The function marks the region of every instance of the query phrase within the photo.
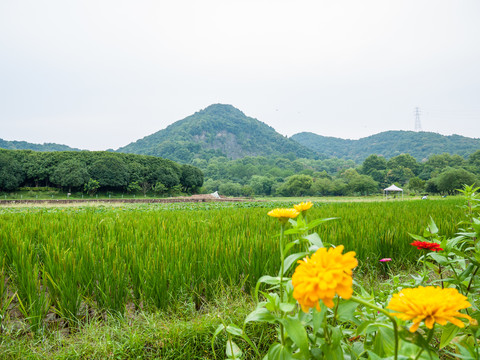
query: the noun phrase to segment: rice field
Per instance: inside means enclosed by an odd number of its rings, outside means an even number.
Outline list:
[[[251,291],[259,277],[265,274],[275,274],[280,266],[272,259],[278,259],[278,221],[265,215],[271,208],[292,206],[289,202],[229,203],[152,205],[56,207],[0,208],[0,321],[7,312],[17,311],[27,320],[33,332],[44,328],[46,315],[52,312],[73,327],[91,311],[123,314],[130,308],[152,311],[165,308],[187,293],[198,308],[214,294],[212,287],[220,281],[228,286],[241,287],[247,292]],[[410,244],[411,239],[408,233],[421,234],[432,216],[443,235],[452,236],[463,213],[459,206],[463,200],[454,198],[431,201],[393,201],[334,203],[316,203],[309,215],[309,219],[332,217],[339,218],[320,225],[317,231],[325,244],[343,244],[347,250],[355,250],[360,263],[358,271],[369,271],[383,265],[378,260],[385,257],[393,258],[391,269],[414,266],[419,254]]]

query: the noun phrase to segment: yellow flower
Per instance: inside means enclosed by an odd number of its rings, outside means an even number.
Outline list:
[[[313,203],[309,201],[310,202],[301,202],[300,204],[294,205],[294,207],[298,212],[302,212],[307,210],[311,208],[313,205]]]
[[[277,208],[273,210],[271,210],[268,214],[269,216],[278,218],[280,222],[285,222],[289,219],[292,218],[296,218],[299,214],[300,213],[296,210],[291,208],[289,209],[281,208]]]
[[[413,325],[409,328],[410,332],[415,332],[423,320],[427,328],[432,330],[434,323],[438,323],[444,326],[448,321],[459,327],[463,328],[465,324],[456,317],[469,319],[473,325],[474,319],[467,315],[457,311],[471,306],[466,297],[461,294],[454,288],[444,288],[430,286],[426,287],[421,287],[403,289],[400,293],[394,294],[387,308],[396,312],[391,314],[402,320],[413,320]]]
[[[292,277],[292,282],[294,289],[293,296],[301,306],[304,312],[308,312],[310,308],[314,307],[320,311],[319,300],[322,300],[327,307],[331,308],[334,306],[333,299],[336,293],[344,299],[349,299],[353,293],[352,284],[352,271],[358,264],[353,251],[343,254],[344,245],[339,245],[338,247],[329,249],[321,248],[314,253],[311,258],[298,261],[299,265],[296,269]]]

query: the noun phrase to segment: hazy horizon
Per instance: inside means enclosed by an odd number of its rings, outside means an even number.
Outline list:
[[[122,145],[116,148],[98,149],[88,149],[80,147],[74,146],[70,146],[69,144],[56,142],[55,144],[62,145],[66,145],[73,148],[77,148],[81,150],[99,151],[108,150],[116,150],[145,137],[154,134],[153,133],[140,137],[142,138],[135,139],[124,145]],[[384,132],[391,131],[410,131],[414,132],[414,130],[405,130],[400,129],[396,130],[388,130],[382,131],[378,133],[368,135],[361,137],[363,138],[379,134]],[[0,138],[7,141],[26,141],[22,139],[8,139]],[[345,140],[358,140],[362,138],[357,139],[339,138]],[[458,134],[450,134],[448,135],[442,134],[439,135],[449,136],[454,135],[460,135]],[[311,133],[310,131],[299,131],[298,133],[306,132]],[[44,144],[49,142],[44,142],[42,143],[33,143],[36,144]],[[163,130],[167,127],[157,130],[159,131]],[[291,135],[287,137],[291,138],[294,134]],[[221,104],[224,105],[230,105],[235,106],[230,104]],[[315,134],[317,135],[326,136],[321,134]],[[184,120],[182,119],[178,119],[177,121]],[[433,133],[440,134],[437,132],[431,132]],[[271,126],[270,124],[264,123],[267,125]],[[423,130],[420,132],[428,132]],[[248,117],[250,115],[244,114]],[[260,119],[256,119],[258,120],[264,122]],[[199,111],[205,108],[197,110]],[[326,137],[332,137],[331,135]],[[474,139],[480,139],[479,137]],[[210,105],[215,105],[214,103]],[[173,124],[175,122],[175,121],[171,123]],[[464,136],[463,134],[459,136]],[[336,137],[334,138],[338,138],[340,137]],[[237,109],[240,110],[242,109]]]

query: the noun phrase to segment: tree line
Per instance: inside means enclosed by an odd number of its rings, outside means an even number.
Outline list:
[[[293,156],[279,157],[247,157],[231,161],[225,157],[215,157],[209,160],[195,159],[191,163],[203,170],[206,178],[204,185],[204,192],[219,191],[220,194],[236,196],[240,195],[305,196],[326,196],[365,195],[377,193],[394,183],[413,193],[452,194],[464,184],[480,183],[480,149],[465,158],[458,155],[443,154],[433,155],[421,162],[408,154],[401,154],[389,159],[373,154],[367,157],[362,164],[357,164],[352,160],[334,158],[321,160],[305,159],[297,159]]]
[[[46,187],[51,186],[68,191],[82,191],[93,195],[97,191],[157,193],[164,194],[201,192],[206,193],[217,191],[224,196],[248,196],[252,195],[275,196],[328,196],[365,195],[378,193],[393,183],[413,193],[452,194],[464,184],[480,184],[480,149],[466,158],[446,153],[432,156],[420,162],[408,154],[402,154],[389,159],[373,154],[367,157],[360,165],[351,160],[334,158],[326,159],[316,159],[296,158],[292,152],[283,156],[258,157],[246,157],[234,160],[219,156],[208,159],[194,158],[191,163],[181,165],[170,160],[152,156],[105,152],[39,152],[28,150],[0,150],[0,191],[11,192],[23,187]]]
[[[141,191],[145,194],[152,190],[160,194],[185,192],[190,193],[196,192],[203,184],[203,174],[201,170],[194,166],[186,164],[181,165],[169,160],[152,156],[116,153],[101,151],[96,152],[84,151],[38,152],[30,150],[8,150],[0,149],[0,191],[11,192],[23,187],[52,187],[61,188],[65,191],[82,191],[93,195],[96,191],[131,192]]]

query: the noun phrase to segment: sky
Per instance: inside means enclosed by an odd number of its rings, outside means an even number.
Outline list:
[[[457,134],[480,139],[480,1],[476,0],[287,0],[150,0],[70,0],[0,0],[0,138],[38,143],[52,142],[90,150],[116,149],[144,137],[215,103],[230,104],[287,136],[306,131],[326,136],[357,139],[388,130],[415,130],[415,109],[419,107],[422,130],[448,135]]]

